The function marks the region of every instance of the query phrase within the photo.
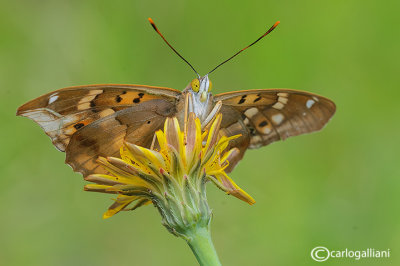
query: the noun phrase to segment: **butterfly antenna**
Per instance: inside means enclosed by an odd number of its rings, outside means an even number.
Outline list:
[[[281,21],[277,21],[268,31],[261,36],[255,41],[249,45],[239,51],[229,58],[224,61],[218,65],[207,74],[207,75],[211,73],[221,66],[222,65],[229,61],[245,50],[253,45],[259,41],[271,32],[277,27],[280,22]]]
[[[149,21],[153,28],[161,37],[170,48],[185,62],[191,67],[193,71],[197,74],[198,78],[200,78],[200,75],[198,73],[190,63],[180,54],[175,50],[172,46],[165,38],[158,29],[154,22],[151,18],[148,18]]]

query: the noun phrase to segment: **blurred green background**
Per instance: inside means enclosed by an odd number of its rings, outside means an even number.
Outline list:
[[[68,86],[98,83],[121,83],[154,85],[182,89],[194,78],[194,74],[154,33],[146,19],[151,16],[170,42],[203,74],[257,37],[279,19],[282,23],[271,35],[211,75],[215,93],[237,90],[265,88],[289,88],[310,91],[333,99],[337,105],[337,113],[325,129],[318,133],[288,139],[259,150],[251,150],[230,176],[258,201],[252,207],[209,186],[209,201],[214,213],[212,232],[215,245],[223,265],[315,265],[310,256],[311,249],[320,245],[333,249],[391,249],[391,259],[330,259],[322,265],[400,265],[400,202],[399,137],[400,133],[399,76],[400,63],[399,1],[315,1],[94,1],[10,1],[1,2],[0,17],[0,111],[0,201],[2,212],[0,222],[0,265],[197,265],[194,257],[184,241],[169,234],[161,224],[159,214],[150,206],[119,214],[109,220],[102,220],[101,215],[111,203],[110,195],[83,192],[84,180],[64,163],[64,154],[57,151],[39,127],[28,119],[15,116],[16,108],[25,102],[50,91]]]

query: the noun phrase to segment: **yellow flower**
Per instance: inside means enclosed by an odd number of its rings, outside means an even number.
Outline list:
[[[114,202],[104,214],[102,218],[108,218],[122,210],[132,210],[152,202],[159,210],[163,218],[163,223],[172,233],[179,234],[180,228],[192,223],[196,223],[203,219],[205,224],[209,223],[211,212],[206,201],[205,185],[207,181],[211,181],[225,192],[251,204],[256,201],[236,185],[223,170],[229,165],[229,158],[239,151],[235,148],[225,152],[230,140],[237,138],[241,135],[229,137],[219,135],[219,131],[222,115],[217,115],[208,130],[202,131],[201,121],[195,117],[194,113],[190,113],[185,125],[186,129],[182,131],[176,118],[167,118],[163,129],[156,132],[157,143],[156,148],[150,149],[127,143],[120,150],[121,159],[113,157],[104,158],[100,157],[98,161],[110,174],[96,174],[88,176],[86,180],[95,183],[86,185],[84,190],[118,194]],[[135,203],[132,207],[128,208],[131,203]]]

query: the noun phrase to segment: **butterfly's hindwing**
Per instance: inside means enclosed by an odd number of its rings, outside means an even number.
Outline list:
[[[50,137],[54,145],[61,151],[65,151],[73,134],[93,122],[106,117],[126,108],[156,99],[164,99],[172,102],[176,101],[181,92],[173,89],[157,87],[137,85],[119,85],[98,85],[82,86],[66,88],[41,96],[25,104],[18,109],[17,115],[25,116],[37,122]]]
[[[70,164],[74,170],[80,172],[85,176],[95,173],[103,173],[104,170],[96,161],[99,156],[105,157],[110,156],[119,157],[119,151],[125,141],[145,147],[150,147],[155,131],[161,129],[167,116],[172,116],[176,114],[175,104],[165,100],[159,99],[155,99],[117,112],[90,124],[78,131],[73,135],[69,144],[66,150],[66,163]]]
[[[256,90],[232,92],[216,95],[214,98],[215,101],[221,100],[223,104],[221,111],[223,114],[223,133],[229,135],[242,134],[242,137],[237,140],[236,146],[240,144],[240,153],[230,166],[231,169],[243,156],[246,148],[256,148],[267,145],[275,141],[283,140],[291,136],[295,136],[320,130],[330,119],[335,112],[335,106],[333,102],[323,97],[309,93],[299,91],[279,89],[275,90],[271,89],[265,90]]]

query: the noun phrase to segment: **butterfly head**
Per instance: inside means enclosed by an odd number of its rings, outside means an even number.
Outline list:
[[[212,88],[212,84],[208,77],[208,75],[205,75],[205,76],[198,78],[193,79],[190,85],[190,89],[194,92],[194,94],[201,102],[205,102],[208,98],[208,94],[209,95]]]

